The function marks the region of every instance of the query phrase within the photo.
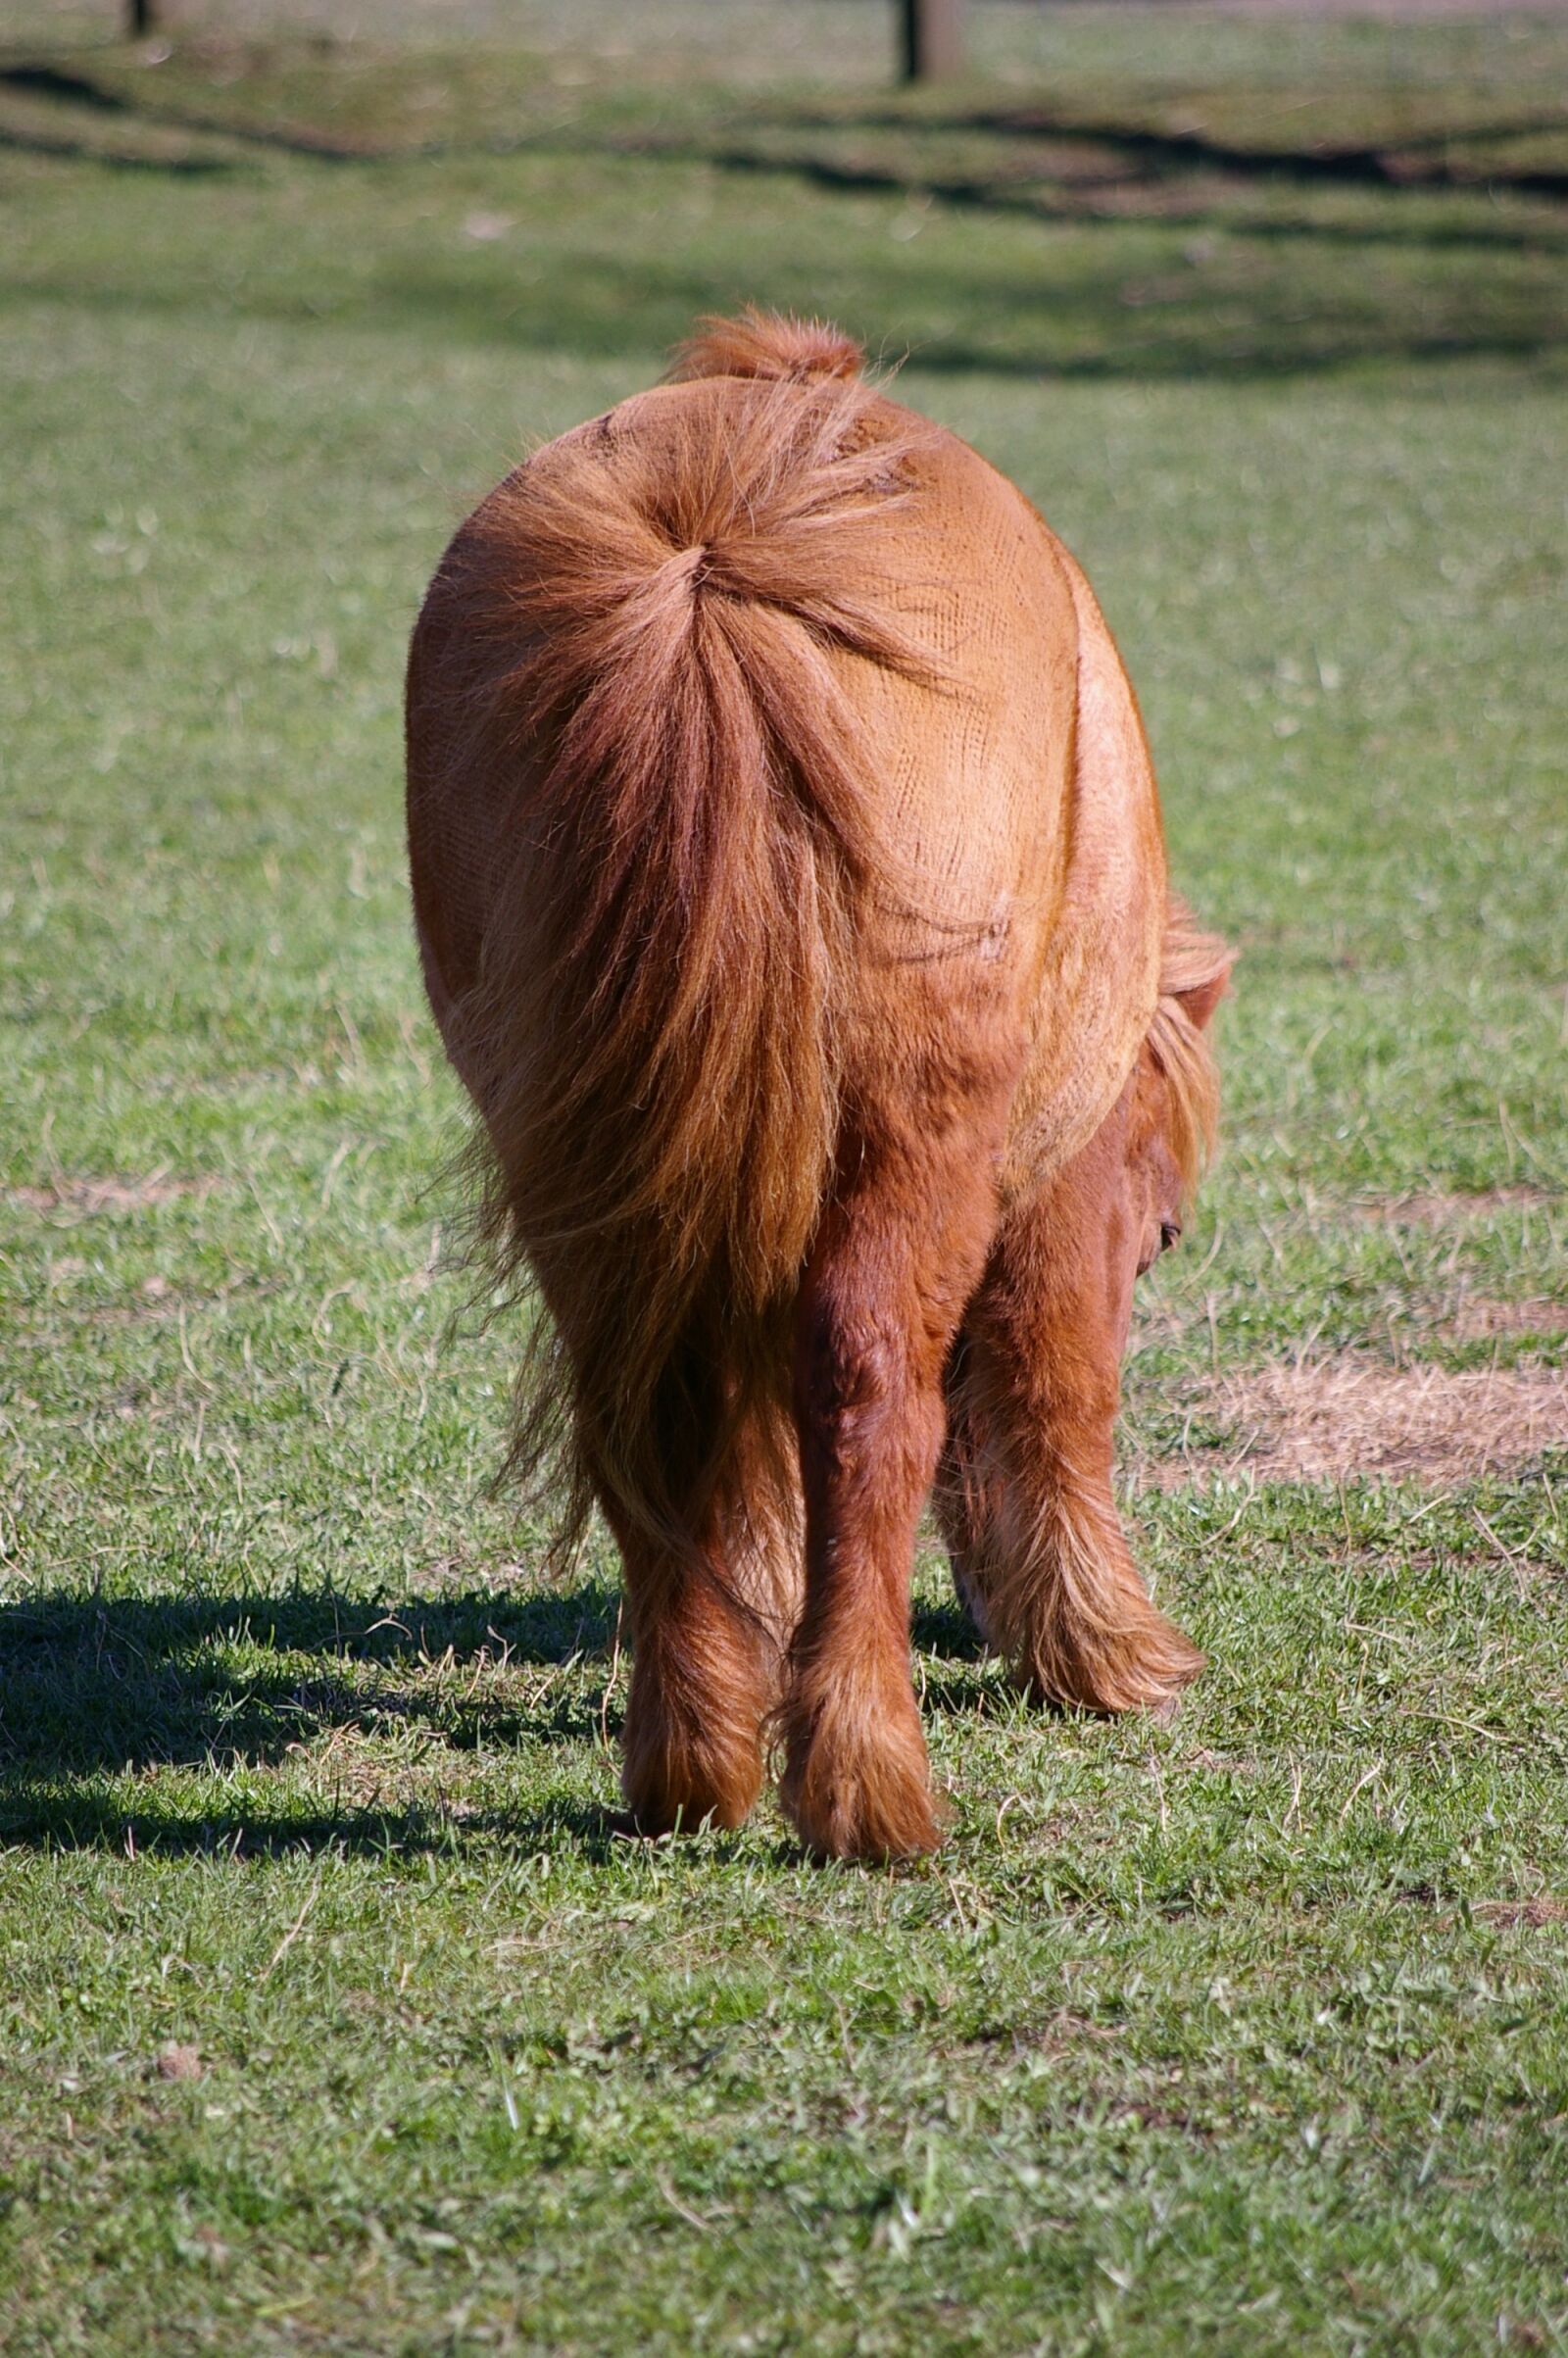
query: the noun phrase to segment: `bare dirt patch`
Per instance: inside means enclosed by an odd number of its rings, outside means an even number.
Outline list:
[[[160,2049],[155,2059],[155,2069],[158,2077],[166,2080],[182,2081],[198,2080],[204,2076],[205,2067],[198,2047],[192,2044],[171,2040]]]
[[[1507,1210],[1546,1209],[1562,1201],[1547,1190],[1528,1184],[1515,1184],[1468,1193],[1428,1190],[1360,1204],[1355,1208],[1363,1219],[1392,1225],[1442,1230],[1466,1227]]]
[[[1216,1449],[1187,1451],[1181,1460],[1152,1469],[1148,1478],[1158,1488],[1173,1488],[1195,1479],[1243,1476],[1260,1481],[1342,1481],[1361,1477],[1413,1478],[1437,1485],[1457,1484],[1535,1459],[1550,1448],[1568,1448],[1568,1370],[1537,1367],[1452,1371],[1432,1367],[1397,1369],[1349,1356],[1275,1367],[1218,1380],[1208,1388],[1201,1406],[1234,1437]]]
[[[5,1191],[8,1202],[41,1212],[64,1211],[82,1217],[138,1210],[184,1198],[203,1199],[219,1185],[217,1177],[179,1178],[161,1168],[140,1178],[125,1178],[114,1175],[68,1177],[62,1173],[43,1186],[16,1186]]]
[[[1503,1928],[1528,1927],[1536,1929],[1547,1924],[1568,1920],[1568,1904],[1554,1897],[1539,1896],[1523,1901],[1480,1901],[1472,1903],[1470,1914],[1478,1921]]]
[[[1192,1764],[1209,1771],[1240,1777],[1252,1777],[1258,1773],[1258,1764],[1254,1759],[1224,1755],[1205,1747],[1199,1747],[1188,1756]]]

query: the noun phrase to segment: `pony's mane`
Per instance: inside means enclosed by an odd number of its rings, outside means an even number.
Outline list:
[[[1218,1123],[1219,1078],[1207,1029],[1207,1015],[1224,989],[1236,953],[1219,937],[1203,930],[1180,897],[1169,897],[1162,946],[1158,1000],[1147,1039],[1148,1052],[1169,1087],[1169,1140],[1187,1191],[1194,1189],[1214,1147]]]
[[[672,383],[716,376],[793,381],[826,378],[852,382],[862,375],[864,348],[830,323],[749,306],[734,318],[708,315],[699,323],[699,332],[679,345],[667,376]]]

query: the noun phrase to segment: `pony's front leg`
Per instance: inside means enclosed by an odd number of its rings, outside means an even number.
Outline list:
[[[781,1727],[786,1751],[780,1796],[805,1844],[819,1855],[882,1859],[929,1850],[940,1837],[909,1664],[909,1590],[917,1526],[938,1460],[944,1424],[942,1370],[964,1302],[981,1268],[996,1209],[991,1154],[965,1125],[943,1143],[857,1139],[843,1157],[855,1180],[825,1215],[800,1302],[796,1388],[807,1540],[807,1602],[791,1652]]]
[[[678,1557],[636,1534],[620,1534],[625,1597],[633,1653],[623,1743],[622,1792],[639,1831],[655,1836],[675,1830],[694,1832],[707,1822],[730,1829],[743,1824],[757,1797],[763,1776],[761,1729],[776,1687],[776,1651],[760,1618],[731,1592],[723,1567]]]
[[[957,1586],[985,1640],[1006,1657],[1019,1684],[1049,1700],[1101,1712],[1167,1708],[1203,1666],[1203,1657],[1152,1601],[1128,1548],[1112,1495],[1112,1453],[1124,1319],[1120,1302],[1106,1298],[1104,1242],[1086,1234],[1069,1170],[1060,1183],[1006,1217],[948,1370],[949,1438],[936,1498]]]

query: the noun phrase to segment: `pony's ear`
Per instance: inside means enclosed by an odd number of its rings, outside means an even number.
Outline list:
[[[1231,972],[1237,953],[1229,951],[1213,971],[1192,987],[1176,991],[1174,995],[1195,1026],[1200,1030],[1207,1026],[1219,1003],[1229,988]]]

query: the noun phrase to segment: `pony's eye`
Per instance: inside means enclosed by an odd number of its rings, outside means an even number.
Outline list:
[[[1168,1251],[1178,1244],[1182,1235],[1182,1227],[1180,1221],[1166,1221],[1161,1224],[1160,1231],[1161,1251]]]

